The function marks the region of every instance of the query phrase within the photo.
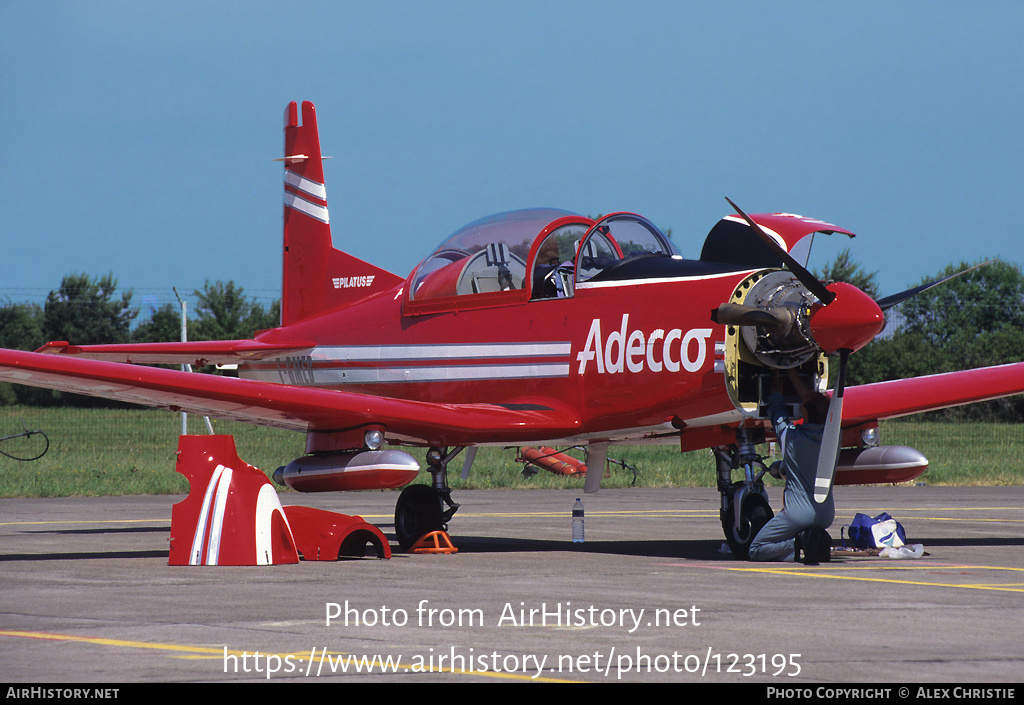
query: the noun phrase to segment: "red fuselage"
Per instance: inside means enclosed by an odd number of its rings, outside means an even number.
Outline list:
[[[578,286],[572,298],[531,299],[527,290],[487,293],[450,301],[450,310],[421,313],[407,300],[406,284],[348,307],[264,334],[263,342],[284,343],[287,339],[320,341],[308,354],[246,364],[239,375],[274,382],[340,389],[377,396],[455,404],[478,403],[517,406],[560,404],[578,410],[585,435],[602,434],[641,436],[671,430],[685,418],[687,424],[735,411],[726,389],[720,362],[725,327],[712,323],[708,313],[729,296],[748,272],[714,276]]]

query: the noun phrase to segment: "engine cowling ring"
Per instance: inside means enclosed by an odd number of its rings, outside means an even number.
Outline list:
[[[793,324],[785,333],[778,333],[755,326],[741,326],[739,331],[747,352],[763,365],[775,369],[786,369],[800,366],[818,354],[818,347],[811,336],[808,313],[812,297],[794,275],[786,271],[774,270],[763,274],[746,289],[741,301],[743,305],[767,310],[784,309],[790,311]]]

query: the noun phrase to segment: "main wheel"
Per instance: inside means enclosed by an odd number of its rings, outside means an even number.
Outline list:
[[[749,546],[760,530],[774,515],[770,506],[761,494],[749,493],[743,497],[739,523],[738,527],[734,525],[734,505],[731,500],[722,519],[723,528],[727,542],[734,556],[745,561],[749,556]]]
[[[395,525],[396,537],[401,548],[406,551],[421,537],[431,532],[443,529],[443,524],[440,500],[436,490],[427,485],[410,485],[402,491],[396,505],[395,516]]]

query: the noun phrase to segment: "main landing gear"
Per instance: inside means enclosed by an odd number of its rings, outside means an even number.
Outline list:
[[[395,512],[395,528],[397,541],[403,550],[407,550],[423,536],[433,531],[446,530],[447,524],[460,506],[451,500],[451,491],[447,483],[447,465],[463,448],[459,447],[450,451],[446,448],[431,448],[425,457],[432,476],[432,485],[409,485],[402,491],[397,502]]]
[[[748,558],[750,544],[760,530],[774,515],[762,479],[764,473],[768,471],[761,456],[756,452],[756,444],[764,441],[764,430],[740,428],[737,432],[737,441],[736,445],[713,448],[718,481],[717,485],[722,498],[720,516],[726,540],[734,556],[744,560]],[[745,480],[732,482],[733,471],[743,467]]]

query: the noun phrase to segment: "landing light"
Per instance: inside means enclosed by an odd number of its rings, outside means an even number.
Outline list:
[[[382,446],[384,438],[383,433],[378,430],[367,430],[364,435],[364,442],[366,447],[371,450],[378,450]]]
[[[861,437],[863,445],[869,447],[877,447],[880,442],[880,436],[878,426],[862,430]]]

